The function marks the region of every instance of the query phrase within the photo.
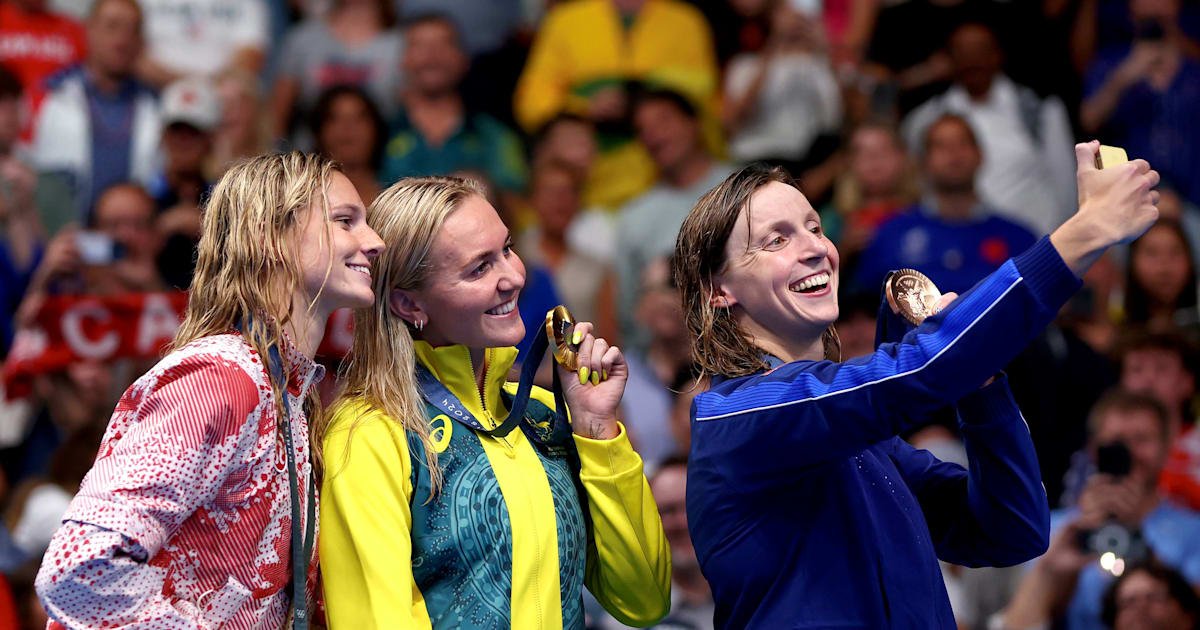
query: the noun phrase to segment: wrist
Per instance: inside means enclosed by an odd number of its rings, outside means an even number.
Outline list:
[[[1082,279],[1087,270],[1103,253],[1107,248],[1117,241],[1106,234],[1105,227],[1090,218],[1092,214],[1089,202],[1085,201],[1080,206],[1080,210],[1050,235],[1051,243],[1077,278]]]
[[[573,417],[573,430],[576,434],[589,439],[600,440],[609,440],[620,436],[620,431],[617,419],[614,415],[582,414]]]

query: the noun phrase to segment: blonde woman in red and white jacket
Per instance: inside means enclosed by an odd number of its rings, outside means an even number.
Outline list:
[[[35,587],[56,627],[279,629],[293,616],[293,628],[304,628],[315,583],[316,500],[307,416],[319,412],[314,387],[324,370],[312,360],[333,309],[370,306],[374,302],[369,266],[384,244],[366,222],[363,201],[336,165],[318,156],[296,153],[254,157],[231,168],[216,186],[207,207],[187,314],[169,354],[128,389],[116,407],[93,467],[82,484],[44,558]]]

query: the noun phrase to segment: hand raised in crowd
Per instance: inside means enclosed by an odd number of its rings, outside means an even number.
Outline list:
[[[564,397],[570,410],[573,429],[576,434],[593,439],[611,439],[618,436],[617,413],[628,376],[628,368],[624,357],[618,347],[609,345],[605,339],[596,337],[592,334],[593,326],[590,322],[581,322],[575,326],[573,341],[578,343],[579,369],[577,373],[570,372],[560,366],[555,366],[564,385]]]
[[[60,231],[48,244],[41,264],[36,272],[39,277],[46,280],[74,273],[80,269],[81,259],[76,239],[78,231],[75,227],[71,226]]]

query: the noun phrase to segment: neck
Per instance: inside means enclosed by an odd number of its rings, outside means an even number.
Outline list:
[[[315,357],[316,351],[322,341],[327,322],[332,311],[315,306],[310,312],[308,305],[308,301],[303,299],[294,299],[291,318],[287,328],[298,351],[312,361]]]
[[[704,151],[696,151],[679,164],[663,171],[664,179],[672,186],[676,188],[685,188],[695,183],[705,176],[712,164],[712,160]]]
[[[756,322],[745,317],[744,312],[741,321],[743,329],[749,332],[755,344],[768,353],[786,362],[791,362],[801,360],[819,361],[825,359],[823,338],[823,334],[817,334],[815,338],[799,339],[782,339],[759,326]]]
[[[454,89],[442,91],[420,92],[415,90],[407,92],[404,96],[405,108],[419,110],[427,115],[431,113],[440,113],[447,115],[459,116],[462,108],[462,101],[459,93]]]
[[[119,90],[121,82],[124,77],[106,72],[94,62],[87,62],[84,67],[88,77],[95,86],[101,91],[107,93],[114,93]]]
[[[956,191],[950,192],[940,191],[935,194],[938,206],[937,210],[940,217],[949,220],[963,220],[969,217],[972,209],[978,202],[978,198],[972,188],[964,191]]]
[[[973,84],[969,86],[963,85],[964,88],[972,101],[980,102],[986,100],[994,83],[994,79],[990,79],[986,84]]]

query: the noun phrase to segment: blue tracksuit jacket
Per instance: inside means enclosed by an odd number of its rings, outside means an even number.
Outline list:
[[[1016,564],[1044,553],[1048,543],[1049,512],[1030,435],[1003,379],[979,388],[1043,329],[1080,284],[1045,237],[1025,253],[1009,261],[945,309],[895,343],[882,343],[873,355],[842,363],[798,361],[761,374],[717,380],[693,402],[687,496],[689,526],[699,561],[715,595],[717,628],[875,628],[955,630],[955,623],[936,559],[967,566]],[[895,437],[905,428],[921,423],[928,411],[955,403],[970,462],[970,469],[940,461]]]

